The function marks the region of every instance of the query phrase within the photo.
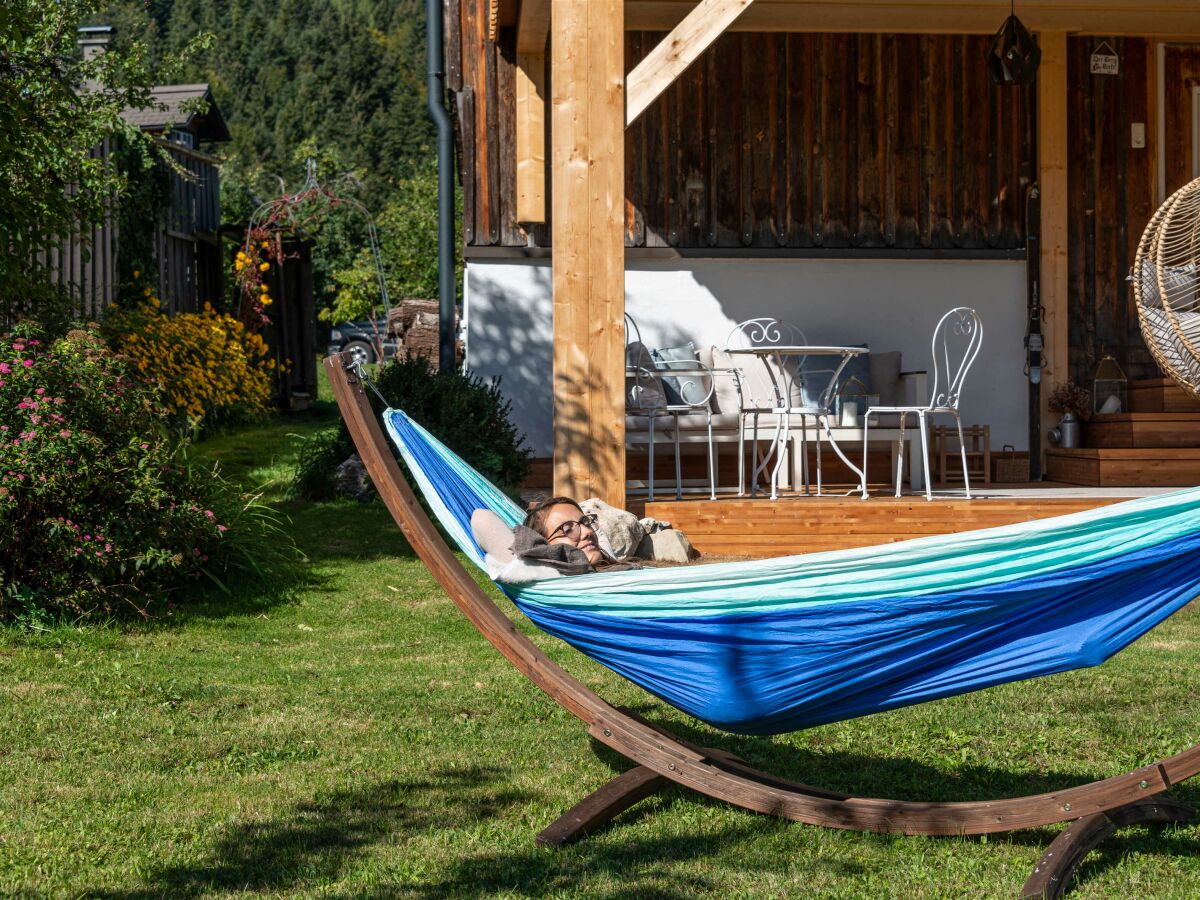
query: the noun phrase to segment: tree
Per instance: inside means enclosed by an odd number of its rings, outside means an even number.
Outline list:
[[[103,220],[111,204],[118,201],[128,183],[129,171],[107,164],[94,151],[105,138],[116,137],[148,167],[156,152],[150,138],[122,120],[123,109],[149,107],[153,77],[147,45],[138,40],[85,61],[75,45],[77,27],[101,8],[100,0],[5,0],[0,6],[0,323],[24,314],[45,315],[62,302],[61,292],[51,286],[36,261],[38,253],[59,244],[63,235]],[[205,41],[202,35],[191,40],[180,53],[161,59],[159,73],[174,70]]]

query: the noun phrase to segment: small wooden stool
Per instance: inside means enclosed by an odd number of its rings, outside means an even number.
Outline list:
[[[937,485],[961,484],[963,479],[957,428],[952,426],[936,426],[933,430],[933,442],[931,466],[931,479]],[[967,470],[972,483],[991,484],[990,429],[988,425],[964,425],[962,429],[963,439],[966,445]]]

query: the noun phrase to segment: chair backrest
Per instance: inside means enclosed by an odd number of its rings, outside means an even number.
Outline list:
[[[979,352],[982,342],[982,323],[975,310],[967,307],[957,307],[948,311],[939,321],[934,331],[932,342],[933,378],[928,407],[958,408],[961,391],[966,375]]]
[[[725,349],[743,349],[752,347],[792,345],[801,346],[808,343],[802,330],[789,322],[773,318],[764,317],[746,320],[737,324],[728,334],[725,341]]]
[[[750,408],[774,407],[781,404],[802,405],[805,358],[789,357],[782,372],[774,359],[765,357],[758,361],[742,356],[738,364],[742,374],[743,406]],[[803,331],[792,323],[770,317],[760,317],[743,321],[734,326],[726,337],[724,350],[728,351],[758,347],[807,345],[808,341]]]
[[[642,343],[642,339],[640,334],[640,330],[632,316],[626,312],[624,316],[625,324],[624,342],[626,348],[633,342]]]

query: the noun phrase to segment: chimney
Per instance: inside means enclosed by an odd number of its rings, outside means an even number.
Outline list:
[[[93,26],[82,26],[77,29],[78,36],[77,43],[82,49],[84,61],[89,61],[105,51],[115,30],[112,25],[95,25]]]

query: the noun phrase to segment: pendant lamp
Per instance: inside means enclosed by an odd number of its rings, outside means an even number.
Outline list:
[[[1016,16],[1015,5],[1010,8],[1010,15],[995,36],[990,46],[987,64],[992,80],[999,84],[1028,84],[1033,83],[1040,60],[1041,52],[1034,38]]]

